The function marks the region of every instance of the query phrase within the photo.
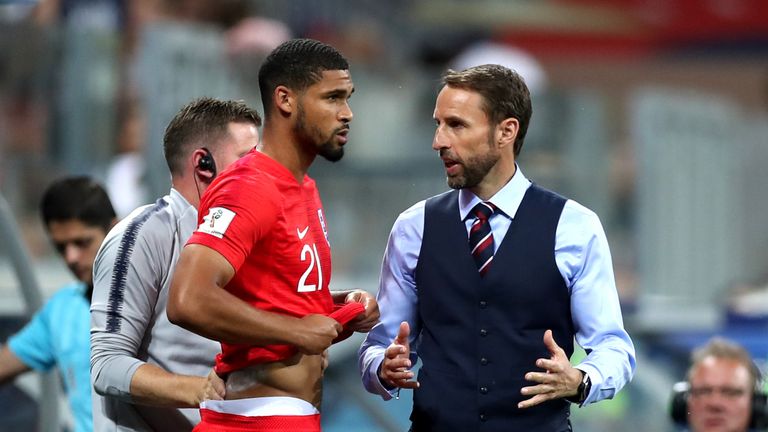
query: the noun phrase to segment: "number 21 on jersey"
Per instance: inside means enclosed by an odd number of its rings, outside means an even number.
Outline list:
[[[322,276],[322,268],[317,249],[314,243],[312,245],[304,244],[303,249],[302,247],[300,258],[302,262],[308,261],[308,266],[299,280],[297,290],[299,292],[310,292],[322,290],[323,277]],[[313,284],[307,284],[306,281],[309,276],[313,271],[317,271],[317,285]]]

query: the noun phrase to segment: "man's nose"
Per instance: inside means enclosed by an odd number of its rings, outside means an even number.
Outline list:
[[[70,265],[75,264],[78,262],[81,252],[80,248],[73,245],[66,245],[64,252],[64,259],[66,263]]]
[[[708,409],[712,411],[722,411],[729,401],[722,393],[718,392],[714,392],[705,398],[705,403]]]
[[[340,111],[339,116],[341,121],[345,123],[350,123],[352,120],[354,116],[353,112],[350,107],[348,103],[346,103],[345,105],[344,103],[344,108]]]
[[[438,151],[442,149],[448,148],[449,146],[446,139],[445,139],[441,133],[439,128],[436,130],[433,138],[432,147],[433,150]]]

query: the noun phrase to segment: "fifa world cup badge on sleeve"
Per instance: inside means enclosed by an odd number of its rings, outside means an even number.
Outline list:
[[[236,214],[232,211],[222,207],[214,207],[214,208],[209,209],[208,215],[204,216],[203,221],[198,227],[198,231],[212,235],[218,238],[222,238]]]

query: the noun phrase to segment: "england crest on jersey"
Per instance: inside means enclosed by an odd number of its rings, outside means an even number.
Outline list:
[[[322,209],[318,209],[318,212],[317,210],[319,221],[321,226],[327,242],[330,245],[329,237]]]

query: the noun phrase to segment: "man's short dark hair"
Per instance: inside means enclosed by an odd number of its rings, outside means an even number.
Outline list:
[[[43,195],[40,206],[41,216],[46,226],[55,221],[59,222],[73,220],[77,220],[88,226],[102,228],[105,232],[109,230],[116,216],[115,212],[107,193],[100,185],[87,176],[64,177],[52,183],[46,190]]]
[[[311,39],[292,39],[281,44],[270,53],[263,63],[259,71],[259,87],[266,117],[268,117],[271,106],[272,93],[278,86],[283,85],[299,93],[320,80],[324,71],[349,69],[348,61],[333,47],[319,41]]]
[[[531,99],[529,90],[522,77],[514,71],[503,66],[492,64],[487,64],[469,68],[462,71],[456,71],[449,69],[444,75],[442,80],[443,84],[452,87],[479,93],[483,98],[483,109],[492,125],[496,125],[508,118],[516,118],[519,123],[519,130],[514,145],[514,152],[515,156],[519,155],[522,147],[532,113]]]
[[[227,136],[229,123],[250,123],[257,127],[261,125],[261,119],[258,113],[242,101],[228,100],[222,100],[205,97],[194,100],[180,109],[166,128],[164,138],[164,151],[167,164],[172,175],[181,174],[184,167],[184,161],[188,153],[195,148],[205,147],[211,149],[217,146],[219,141]]]

